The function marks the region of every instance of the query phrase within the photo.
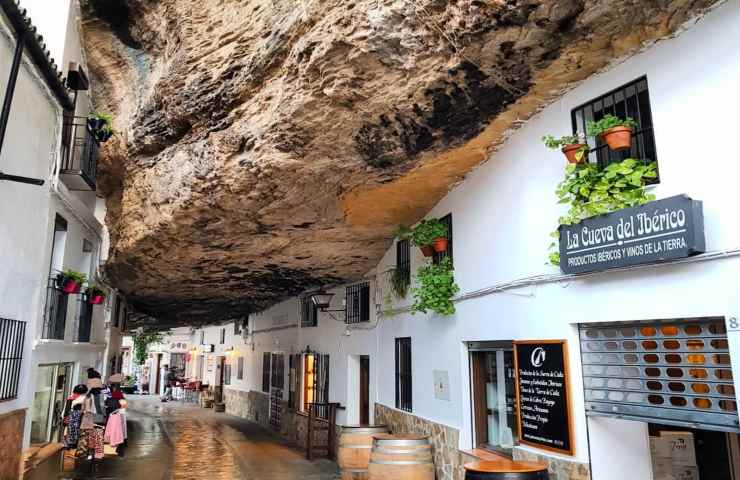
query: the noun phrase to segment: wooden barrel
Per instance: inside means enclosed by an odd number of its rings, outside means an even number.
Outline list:
[[[435,470],[433,462],[432,448],[428,436],[416,435],[397,435],[382,434],[374,436],[368,469],[369,480],[435,480]]]
[[[543,463],[523,462],[518,461],[514,462],[481,461],[465,464],[466,475],[465,480],[549,480],[547,465]]]
[[[389,429],[384,425],[370,426],[372,425],[350,425],[348,426],[342,426],[338,447],[337,458],[338,463],[342,471],[342,480],[367,480],[368,476],[367,472],[373,440],[373,435],[388,433]]]

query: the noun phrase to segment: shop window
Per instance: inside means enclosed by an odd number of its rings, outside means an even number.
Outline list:
[[[300,301],[301,305],[301,327],[316,327],[318,324],[318,309],[312,300],[310,296],[301,297]]]
[[[244,357],[238,357],[237,362],[237,380],[243,380],[244,374]]]
[[[395,343],[395,378],[396,388],[395,397],[397,409],[409,412],[412,412],[412,368],[411,337],[396,338]]]
[[[345,305],[346,318],[345,323],[350,324],[368,322],[370,319],[370,288],[367,282],[353,285],[346,287],[346,307]]]
[[[518,443],[518,422],[516,404],[515,375],[513,345],[507,343],[498,345],[485,346],[479,351],[471,351],[471,370],[475,442],[476,446],[484,448],[509,452]]]
[[[571,115],[573,134],[585,134],[587,121],[598,121],[608,114],[614,115],[620,118],[631,117],[637,122],[638,126],[634,129],[631,149],[619,151],[613,151],[600,139],[589,138],[589,162],[604,166],[630,158],[642,160],[646,163],[657,162],[656,148],[654,136],[647,77],[642,77],[602,95],[572,110]],[[658,183],[657,177],[652,183]]]
[[[443,252],[435,252],[433,255],[433,261],[435,264],[439,264],[443,258],[449,257],[452,262],[453,258],[453,234],[452,217],[451,213],[440,218],[439,220],[447,227],[448,239],[447,249]]]
[[[269,394],[270,388],[270,381],[271,365],[270,367],[271,359],[271,354],[272,353],[268,352],[263,353],[262,372],[262,391]]]

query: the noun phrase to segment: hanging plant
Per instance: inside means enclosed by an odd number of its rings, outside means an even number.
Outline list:
[[[592,216],[609,213],[626,208],[642,205],[655,200],[655,196],[646,192],[645,187],[649,182],[657,177],[657,164],[653,162],[647,164],[635,159],[627,159],[617,163],[613,163],[602,169],[595,164],[570,164],[566,167],[564,180],[558,185],[556,192],[559,203],[571,205],[568,212],[558,220],[560,225],[572,225]],[[552,265],[559,265],[559,252],[551,252],[549,258]],[[551,250],[557,248],[558,243],[555,241],[549,245]],[[559,240],[559,232],[555,231],[550,236]]]
[[[148,346],[152,344],[161,343],[163,339],[162,335],[159,333],[148,333],[138,333],[133,336],[134,352],[134,360],[138,366],[146,362]]]
[[[85,274],[69,269],[59,274],[57,278],[57,281],[63,292],[67,294],[76,294],[80,292],[82,286],[85,282],[87,278]]]
[[[622,119],[610,114],[608,114],[598,121],[587,121],[587,135],[595,137],[601,137],[608,145],[611,150],[618,150],[629,149],[631,146],[632,131],[637,125],[636,121],[629,117]]]
[[[430,264],[422,266],[417,270],[416,277],[419,283],[418,287],[412,289],[414,301],[411,307],[411,314],[419,312],[426,313],[430,310],[443,315],[451,315],[455,313],[455,307],[452,300],[459,291],[459,287],[455,282],[451,259],[446,257],[438,264]]]
[[[87,288],[86,292],[87,302],[93,305],[98,305],[103,303],[106,297],[104,291],[95,285],[92,285]]]
[[[115,133],[115,131],[112,126],[112,118],[110,115],[96,112],[89,115],[87,122],[89,128],[93,136],[98,142],[103,143],[110,139]]]
[[[541,138],[546,147],[553,149],[560,149],[564,154],[570,164],[580,163],[584,160],[585,156],[589,150],[589,148],[584,139],[575,135],[569,135],[558,138],[556,138],[551,135],[547,135]]]
[[[396,297],[400,299],[405,298],[408,292],[409,284],[409,279],[400,269],[394,268],[391,272],[390,281],[391,285],[391,289]]]
[[[411,232],[410,237],[413,243],[420,248],[423,254],[428,257],[432,255],[434,251],[443,252],[447,249],[448,237],[448,230],[446,225],[436,218],[422,220]]]

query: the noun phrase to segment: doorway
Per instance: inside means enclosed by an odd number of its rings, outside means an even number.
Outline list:
[[[360,358],[359,392],[360,421],[359,423],[363,425],[368,425],[370,422],[370,397],[369,393],[370,385],[370,357],[366,355],[362,355]]]
[[[157,395],[161,395],[162,393],[160,389],[161,385],[161,373],[160,371],[162,358],[162,354],[160,353],[156,355],[155,370],[155,374],[156,380],[155,387],[155,391]]]
[[[34,395],[31,428],[31,443],[44,443],[52,441],[58,441],[61,437],[63,411],[66,399],[69,395],[71,390],[71,382],[72,364],[56,364],[52,365],[41,365],[37,367],[36,385]]]

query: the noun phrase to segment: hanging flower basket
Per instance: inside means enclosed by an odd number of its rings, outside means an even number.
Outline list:
[[[433,250],[438,253],[441,253],[446,251],[448,247],[448,239],[445,237],[438,237],[434,239],[433,244]]]
[[[434,249],[432,245],[423,245],[419,247],[422,253],[425,257],[429,257],[433,256],[434,252]]]
[[[57,280],[57,284],[65,294],[78,294],[86,280],[86,275],[76,271],[68,269],[58,275]]]
[[[69,294],[78,294],[81,288],[81,284],[77,283],[76,281],[72,279],[66,278],[63,283],[63,287],[62,289],[64,293]]]
[[[98,294],[93,296],[89,297],[89,303],[93,305],[99,305],[103,303],[105,299],[104,295]]]

